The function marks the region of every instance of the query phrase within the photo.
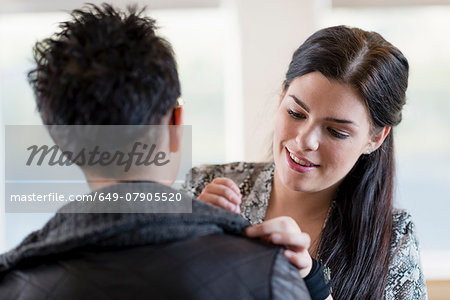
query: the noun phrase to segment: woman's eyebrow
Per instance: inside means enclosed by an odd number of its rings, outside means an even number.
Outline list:
[[[324,119],[327,121],[343,124],[348,124],[353,125],[357,127],[359,127],[356,123],[350,120],[340,119],[328,117]]]
[[[307,112],[309,113],[310,111],[307,105],[295,96],[293,95],[289,95],[293,100]]]
[[[353,125],[357,127],[359,127],[356,123],[350,120],[333,118],[332,117],[328,117],[324,119],[327,121],[338,123],[341,124],[348,124]],[[307,112],[310,113],[310,110],[306,104],[299,99],[294,95],[289,95],[295,102]]]

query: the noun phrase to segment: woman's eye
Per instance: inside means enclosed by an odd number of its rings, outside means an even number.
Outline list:
[[[298,113],[290,109],[288,109],[288,114],[292,116],[295,119],[306,119],[306,116],[302,113]]]
[[[331,128],[328,128],[328,130],[332,136],[333,136],[340,139],[345,139],[349,137],[349,135],[341,133]]]

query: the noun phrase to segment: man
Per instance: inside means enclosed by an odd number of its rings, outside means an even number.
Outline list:
[[[278,299],[309,299],[309,295],[297,269],[290,265],[282,254],[282,249],[239,236],[243,229],[249,224],[238,215],[189,199],[193,213],[174,213],[162,205],[164,213],[156,213],[160,204],[136,203],[125,198],[132,195],[180,194],[162,183],[170,184],[172,177],[159,177],[164,158],[160,157],[159,165],[146,168],[134,166],[120,173],[123,163],[107,169],[95,163],[88,164],[78,157],[69,159],[81,167],[92,190],[91,195],[118,195],[115,202],[71,203],[64,206],[42,229],[32,233],[16,248],[0,257],[0,299]],[[117,136],[106,138],[106,142],[123,152],[128,145],[140,145],[149,138],[158,140],[157,149],[176,162],[176,154],[180,149],[182,114],[182,108],[179,102],[180,88],[175,60],[169,43],[156,35],[154,21],[132,8],[127,12],[121,12],[104,3],[101,7],[90,5],[72,13],[72,20],[61,24],[62,32],[35,45],[34,52],[37,67],[28,75],[36,95],[37,107],[55,142],[64,150],[74,151],[99,140],[104,134],[95,133],[97,127],[58,130],[58,125],[125,125],[138,126],[136,131],[117,132]],[[149,134],[139,126],[156,124],[171,127]],[[180,202],[186,203],[186,195],[181,195]]]

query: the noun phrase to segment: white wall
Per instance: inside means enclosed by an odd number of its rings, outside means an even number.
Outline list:
[[[233,10],[235,37],[235,41],[239,46],[236,59],[239,60],[235,70],[227,73],[226,81],[233,81],[234,85],[227,85],[230,95],[226,97],[226,126],[230,128],[227,137],[228,161],[238,160],[257,161],[264,160],[268,151],[274,110],[278,101],[282,83],[292,55],[295,50],[314,30],[314,1],[302,0],[295,1],[289,0],[231,0],[225,2],[227,8]]]

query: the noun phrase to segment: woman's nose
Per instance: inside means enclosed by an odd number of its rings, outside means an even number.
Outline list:
[[[299,146],[303,151],[315,151],[318,149],[319,145],[319,138],[320,134],[318,129],[313,126],[304,126],[298,133],[295,140]]]

